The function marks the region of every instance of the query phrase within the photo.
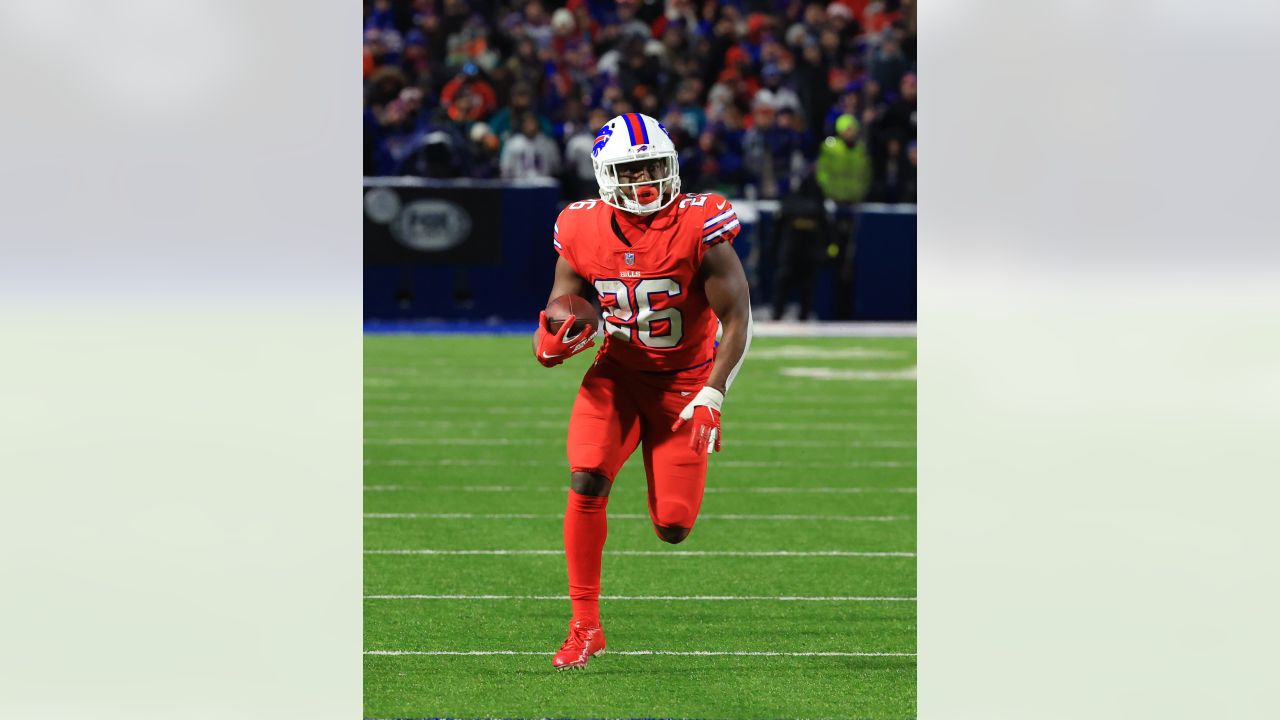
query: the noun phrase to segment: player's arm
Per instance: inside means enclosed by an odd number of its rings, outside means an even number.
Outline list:
[[[558,333],[551,333],[545,311],[540,314],[538,327],[533,335],[533,349],[535,357],[540,363],[547,367],[558,365],[568,358],[594,345],[595,323],[589,324],[587,329],[573,338],[566,337],[574,322],[573,316],[566,320]],[[592,289],[590,283],[575,272],[568,261],[562,255],[557,261],[552,289],[547,302],[564,295],[573,294],[587,297]]]
[[[752,325],[748,284],[745,272],[737,254],[729,243],[720,243],[707,250],[702,262],[700,272],[703,276],[705,292],[710,305],[724,328],[711,374],[706,385],[725,395],[740,367],[751,340]]]
[[[690,446],[695,452],[719,452],[721,443],[719,418],[724,396],[740,368],[750,343],[752,328],[748,283],[741,262],[730,244],[721,242],[708,249],[703,258],[700,271],[708,301],[723,326],[723,332],[711,373],[707,383],[681,412],[671,430],[678,430],[686,421],[691,421]]]
[[[589,298],[593,290],[590,283],[576,272],[565,258],[561,255],[558,259],[555,269],[553,285],[548,299],[548,303],[555,298],[570,294],[575,294]]]

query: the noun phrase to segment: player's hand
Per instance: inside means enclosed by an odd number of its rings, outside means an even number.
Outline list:
[[[593,340],[597,327],[591,323],[572,339],[566,337],[576,321],[576,316],[568,315],[558,333],[549,332],[546,314],[544,310],[540,315],[536,337],[535,358],[546,367],[552,367],[560,364],[566,359],[595,345]]]
[[[705,385],[693,399],[680,413],[671,430],[676,431],[689,420],[692,424],[689,447],[699,454],[706,452],[718,452],[721,448],[720,411],[724,398],[723,393]]]

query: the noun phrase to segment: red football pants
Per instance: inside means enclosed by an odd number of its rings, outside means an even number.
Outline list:
[[[705,380],[706,370],[694,374],[652,375],[624,369],[603,358],[594,364],[585,375],[573,407],[567,438],[567,453],[571,472],[592,472],[612,480],[637,447],[642,445],[647,481],[649,513],[654,525],[692,528],[699,512],[705,486],[707,454],[693,452],[688,446],[691,428],[687,425],[674,432],[669,428]]]
[[[590,472],[612,480],[637,447],[643,444],[643,458],[646,470],[649,514],[654,527],[691,529],[696,521],[705,488],[707,456],[690,450],[688,425],[673,433],[669,427],[705,380],[705,369],[695,374],[649,375],[626,370],[601,358],[586,372],[572,411],[567,440],[567,451],[571,472]],[[598,600],[600,589],[601,555],[607,531],[605,508],[608,497],[587,497],[570,490],[564,525],[569,591],[576,619],[598,620]]]

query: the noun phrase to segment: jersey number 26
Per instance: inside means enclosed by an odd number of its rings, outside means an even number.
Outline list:
[[[656,310],[652,308],[651,297],[655,295],[678,296],[683,290],[673,278],[650,278],[639,281],[633,291],[620,279],[596,279],[593,285],[600,296],[611,296],[615,300],[608,308],[610,314],[617,322],[606,322],[609,334],[618,340],[629,342],[635,340],[650,348],[671,348],[679,344],[683,336],[682,315],[678,309],[671,307]]]

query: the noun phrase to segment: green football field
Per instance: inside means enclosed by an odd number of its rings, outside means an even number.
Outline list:
[[[757,338],[723,407],[723,453],[712,456],[700,519],[688,539],[677,546],[660,542],[647,520],[644,470],[638,452],[622,470],[611,492],[600,610],[609,648],[581,671],[554,672],[550,657],[564,639],[570,612],[560,530],[568,477],[563,441],[574,392],[590,361],[590,351],[552,370],[537,365],[524,336],[368,336],[365,340],[365,413],[364,712],[370,718],[906,718],[916,716],[915,338]]]

